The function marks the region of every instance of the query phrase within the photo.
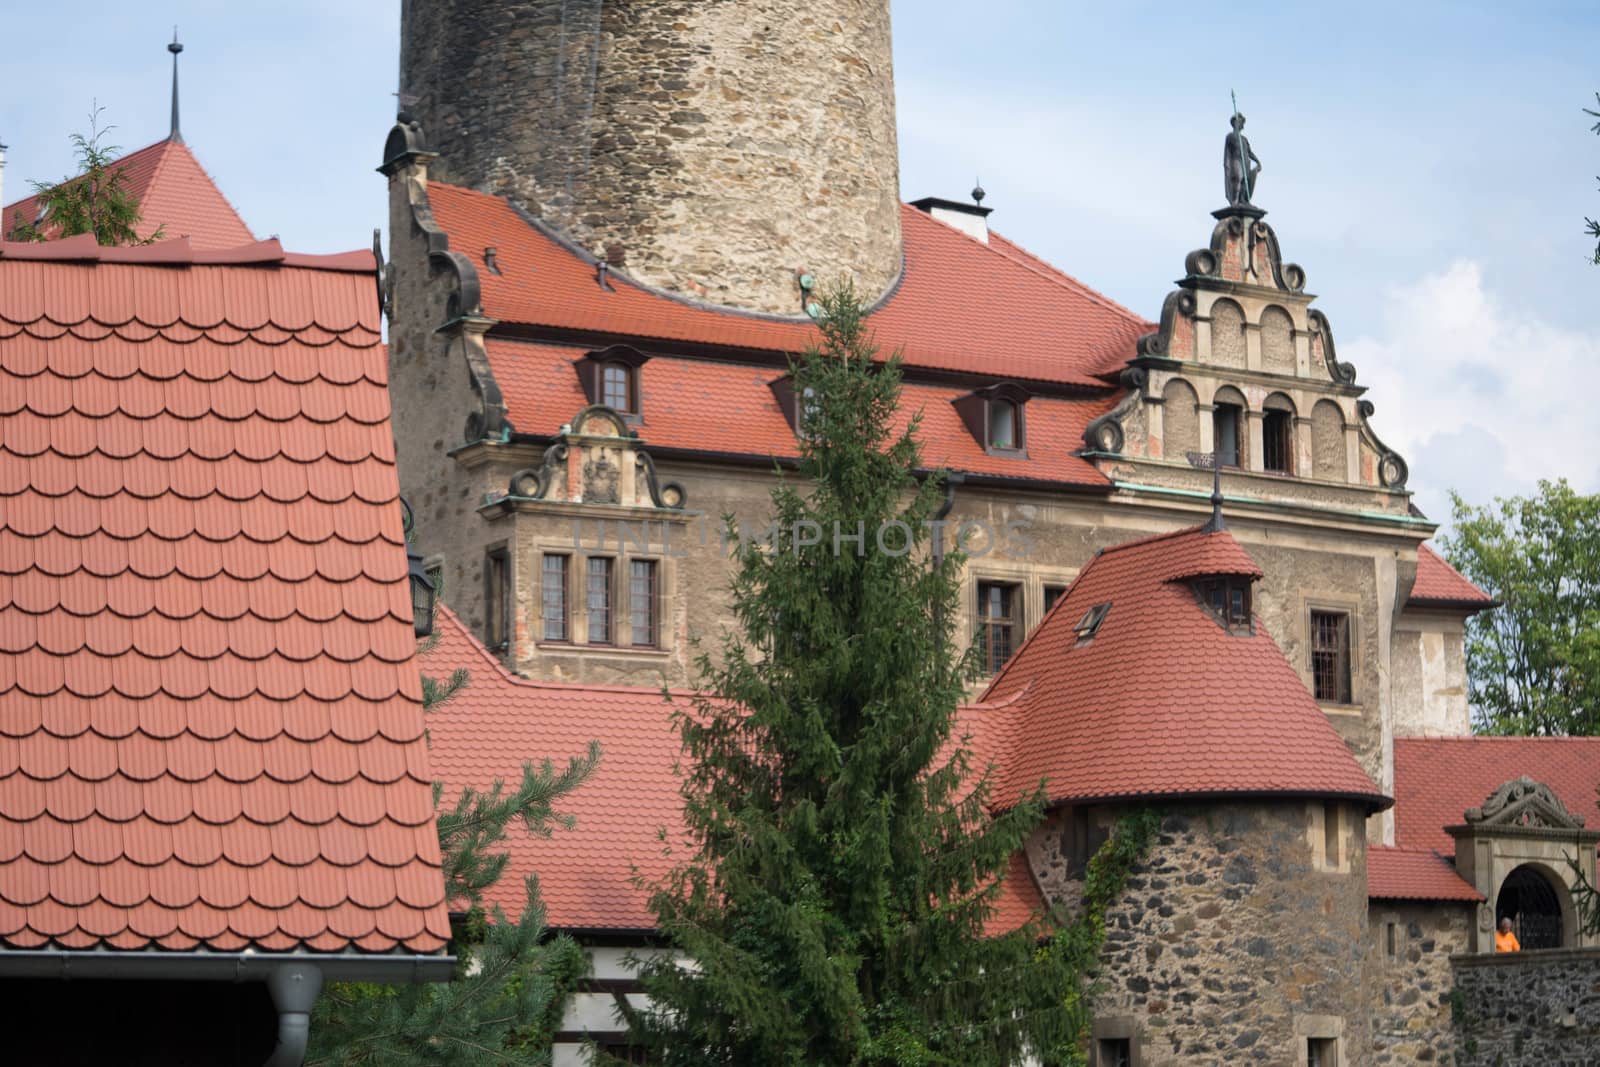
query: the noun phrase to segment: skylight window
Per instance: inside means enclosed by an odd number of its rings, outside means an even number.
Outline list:
[[[1110,601],[1090,607],[1075,625],[1074,630],[1080,643],[1086,642],[1094,638],[1104,621],[1111,606]]]

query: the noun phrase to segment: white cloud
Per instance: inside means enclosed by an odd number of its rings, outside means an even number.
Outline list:
[[[1376,409],[1373,424],[1377,434],[1409,460],[1420,507],[1434,519],[1448,519],[1447,490],[1454,489],[1473,503],[1486,504],[1492,496],[1528,492],[1538,478],[1568,477],[1579,489],[1594,491],[1600,472],[1600,422],[1595,405],[1600,396],[1600,336],[1559,327],[1486,289],[1480,262],[1460,259],[1443,271],[1389,291],[1381,314],[1381,333],[1340,343],[1340,357],[1354,363]]]

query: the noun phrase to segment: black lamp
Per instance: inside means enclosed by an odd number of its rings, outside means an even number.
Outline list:
[[[403,498],[400,503],[404,509],[404,529],[407,534],[408,577],[413,615],[414,634],[418,639],[430,636],[433,629],[433,619],[437,596],[437,590],[426,572],[422,555],[416,551],[409,536],[414,526],[412,510]]]

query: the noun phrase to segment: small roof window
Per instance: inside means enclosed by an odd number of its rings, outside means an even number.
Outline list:
[[[1080,644],[1093,639],[1102,625],[1112,605],[1109,601],[1091,606],[1073,627]]]
[[[988,453],[1012,457],[1022,456],[1026,448],[1026,404],[1030,394],[1016,383],[1002,382],[955,398],[952,402],[972,436]]]

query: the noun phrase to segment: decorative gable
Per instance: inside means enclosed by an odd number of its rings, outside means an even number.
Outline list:
[[[526,503],[600,505],[682,511],[687,495],[680,484],[659,482],[653,461],[620,414],[603,405],[592,405],[581,410],[546,450],[540,467],[522,469],[512,474],[506,494],[491,503]]]

